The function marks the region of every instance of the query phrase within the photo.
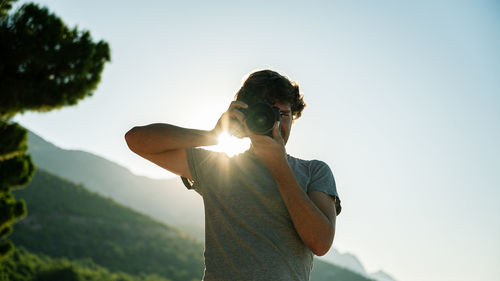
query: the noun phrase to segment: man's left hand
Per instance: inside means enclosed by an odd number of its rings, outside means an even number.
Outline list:
[[[253,152],[261,161],[268,169],[272,170],[276,167],[282,162],[280,161],[286,160],[286,152],[284,144],[285,144],[280,132],[279,127],[279,122],[277,121],[274,126],[272,132],[273,138],[265,135],[260,135],[250,134],[249,137],[251,139]]]

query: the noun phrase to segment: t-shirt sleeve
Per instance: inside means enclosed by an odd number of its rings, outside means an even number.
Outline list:
[[[337,214],[338,215],[341,211],[340,199],[337,190],[336,185],[333,174],[329,166],[325,162],[317,160],[313,160],[310,167],[311,171],[311,180],[307,188],[308,192],[313,191],[320,191],[332,196],[335,198],[335,202]]]
[[[188,166],[193,180],[183,179],[184,184],[190,189],[193,189],[200,194],[203,195],[203,183],[208,183],[213,175],[214,170],[218,165],[220,158],[225,156],[225,154],[220,152],[216,152],[200,148],[187,148],[186,151]]]

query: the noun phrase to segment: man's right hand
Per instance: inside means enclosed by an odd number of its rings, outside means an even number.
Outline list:
[[[241,138],[248,136],[247,129],[245,125],[245,116],[242,111],[238,110],[241,108],[249,108],[247,104],[241,101],[232,101],[227,111],[222,114],[212,132],[217,135],[221,134],[222,132],[226,132],[231,135]]]

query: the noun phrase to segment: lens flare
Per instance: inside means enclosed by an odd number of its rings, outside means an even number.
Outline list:
[[[240,139],[223,132],[218,138],[218,145],[208,147],[206,148],[215,151],[222,152],[226,153],[229,157],[242,153],[249,149],[251,142],[249,138],[244,138]]]

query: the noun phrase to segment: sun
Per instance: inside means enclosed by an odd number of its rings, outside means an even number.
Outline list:
[[[218,145],[208,147],[206,148],[215,151],[222,152],[226,153],[229,157],[242,153],[249,149],[251,142],[249,138],[244,138],[240,139],[236,137],[230,135],[224,132],[218,136]]]

